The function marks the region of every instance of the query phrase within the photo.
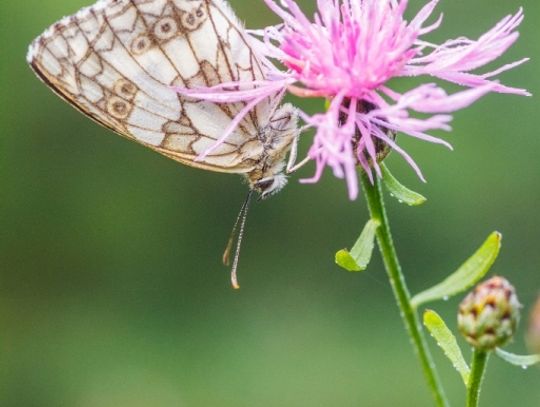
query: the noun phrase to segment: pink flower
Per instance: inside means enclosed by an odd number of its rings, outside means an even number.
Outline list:
[[[246,83],[241,92],[222,86],[197,92],[185,90],[181,93],[212,100],[223,98],[233,101],[241,100],[254,103],[265,96],[285,90],[302,97],[323,97],[331,101],[328,110],[312,116],[300,113],[306,124],[317,131],[308,155],[316,164],[315,176],[303,182],[317,182],[327,166],[331,168],[335,176],[346,180],[350,198],[355,199],[358,193],[357,164],[371,176],[381,174],[377,157],[382,144],[402,155],[423,180],[421,171],[412,159],[395,141],[395,134],[399,132],[416,138],[450,147],[444,140],[428,135],[429,130],[450,130],[451,113],[468,106],[487,93],[493,92],[529,95],[526,90],[505,86],[492,78],[527,61],[523,59],[503,66],[491,72],[481,74],[472,72],[497,59],[516,41],[519,35],[515,30],[524,18],[521,8],[515,15],[508,15],[476,41],[461,37],[436,45],[421,38],[438,28],[442,21],[442,15],[432,24],[426,24],[439,0],[429,1],[410,22],[404,19],[407,0],[317,0],[318,11],[311,20],[304,14],[294,0],[265,0],[270,9],[283,20],[283,24],[252,32],[257,49],[266,61],[275,60],[286,67],[286,72],[280,72],[268,61],[269,69],[272,73],[266,82]],[[466,89],[449,95],[435,82],[423,84],[404,93],[395,92],[388,83],[393,78],[422,76],[458,84]]]

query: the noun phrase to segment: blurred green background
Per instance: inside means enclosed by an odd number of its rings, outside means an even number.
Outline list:
[[[38,81],[24,62],[27,45],[51,23],[87,4],[89,0],[30,0],[0,2],[0,129],[0,182],[2,189],[0,220],[0,406],[34,407],[311,406],[431,406],[431,399],[406,337],[378,254],[365,274],[347,274],[333,264],[334,251],[352,245],[368,216],[363,198],[350,203],[343,184],[329,175],[317,186],[300,185],[296,179],[312,174],[313,167],[303,169],[280,195],[252,207],[240,265],[241,291],[230,289],[228,270],[220,264],[222,250],[246,190],[239,178],[186,168],[114,135],[77,113]],[[430,286],[454,269],[496,228],[504,234],[503,251],[492,272],[506,275],[516,286],[526,314],[540,289],[540,187],[539,99],[492,94],[470,108],[455,115],[454,132],[445,136],[454,144],[455,152],[402,137],[398,140],[415,156],[428,178],[423,186],[397,155],[387,161],[396,176],[430,198],[425,206],[413,209],[388,202],[397,245],[413,293]],[[445,12],[445,24],[431,37],[435,42],[460,35],[477,37],[521,4],[527,13],[520,40],[503,58],[504,63],[530,55],[532,62],[502,76],[504,82],[540,94],[539,33],[540,4],[536,1],[443,0],[437,10]],[[540,406],[540,369],[521,370],[494,358],[490,364],[481,403],[485,406]],[[231,0],[240,17],[252,28],[278,22],[261,1]],[[453,406],[463,405],[461,380],[429,339]],[[454,327],[458,298],[431,305]],[[525,353],[523,322],[515,342],[506,349]],[[410,11],[417,10],[424,2],[412,1]],[[306,9],[313,9],[313,0],[303,0]]]

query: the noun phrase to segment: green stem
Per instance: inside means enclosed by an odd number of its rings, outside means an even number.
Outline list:
[[[440,380],[438,376],[422,330],[418,316],[411,304],[411,298],[397,256],[393,243],[381,189],[381,182],[377,177],[374,186],[364,172],[362,178],[362,184],[372,219],[379,221],[381,226],[377,229],[376,235],[378,244],[395,297],[412,343],[420,360],[425,377],[438,407],[447,407],[448,405]]]
[[[474,349],[473,353],[472,366],[469,381],[467,388],[467,407],[477,407],[478,405],[481,386],[483,379],[489,356],[489,352]]]

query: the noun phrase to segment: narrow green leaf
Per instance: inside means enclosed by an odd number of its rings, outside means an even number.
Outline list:
[[[417,206],[423,204],[427,200],[424,196],[409,189],[403,185],[393,176],[384,163],[381,163],[380,165],[382,172],[384,184],[392,196],[396,198],[399,202],[404,203],[410,206]]]
[[[535,364],[540,363],[540,354],[524,355],[518,355],[508,352],[504,351],[500,348],[496,348],[496,354],[501,358],[511,364],[522,367],[524,369]]]
[[[348,271],[355,272],[362,271],[366,269],[370,261],[374,247],[375,234],[377,229],[380,225],[379,221],[371,219],[366,224],[360,236],[353,247],[350,252],[344,249],[337,252],[335,258],[336,264]]]
[[[413,307],[417,308],[420,305],[435,300],[446,299],[459,293],[463,292],[474,285],[486,275],[496,259],[500,251],[502,236],[499,232],[493,232],[476,252],[456,271],[440,283],[429,289],[420,293],[413,297],[412,302]]]
[[[467,386],[470,374],[470,369],[465,360],[455,337],[443,320],[434,310],[426,310],[423,317],[423,322],[433,338],[437,341],[438,346],[442,349],[444,353],[461,376],[465,386]]]

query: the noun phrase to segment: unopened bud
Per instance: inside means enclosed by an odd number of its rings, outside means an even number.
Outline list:
[[[540,296],[532,311],[530,316],[528,332],[527,339],[530,350],[535,353],[540,353]]]
[[[475,287],[474,291],[468,294],[460,304],[458,318],[458,325],[459,329],[467,341],[476,348],[482,350],[490,350],[505,344],[511,339],[516,329],[519,319],[519,313],[520,305],[514,287],[505,279],[501,277],[494,277]]]

